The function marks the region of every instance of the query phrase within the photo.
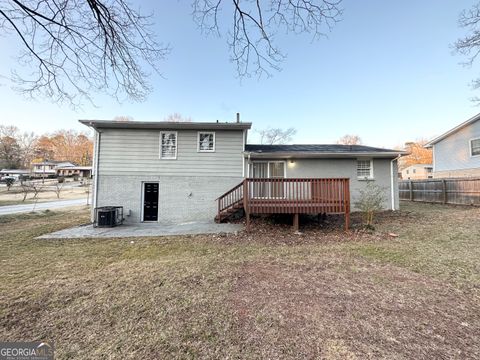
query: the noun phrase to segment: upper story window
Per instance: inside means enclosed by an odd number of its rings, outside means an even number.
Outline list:
[[[215,150],[215,132],[198,132],[198,151],[201,152],[214,152]]]
[[[163,159],[176,159],[177,157],[177,132],[166,132],[166,131],[160,133],[160,158]]]
[[[472,139],[470,142],[471,156],[476,156],[480,155],[480,138],[476,138],[478,139]]]
[[[373,161],[370,159],[358,159],[357,162],[357,177],[360,179],[372,179],[373,177]]]
[[[413,174],[416,174],[416,169],[411,170],[413,171]]]

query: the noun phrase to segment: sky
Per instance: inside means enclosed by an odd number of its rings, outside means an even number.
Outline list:
[[[462,0],[415,0],[395,1],[373,0],[343,0],[343,18],[325,38],[313,42],[309,34],[279,36],[277,44],[287,56],[281,64],[281,71],[272,73],[273,77],[238,79],[234,64],[229,61],[229,50],[226,37],[207,37],[201,33],[192,19],[191,1],[142,1],[142,9],[147,12],[154,11],[155,32],[160,40],[171,45],[172,51],[160,65],[163,76],[151,75],[154,90],[145,102],[135,103],[127,101],[122,103],[100,94],[94,95],[96,106],[86,105],[75,111],[67,105],[58,105],[45,99],[27,100],[12,88],[5,76],[19,66],[16,60],[20,44],[12,37],[0,37],[0,104],[1,124],[13,124],[24,130],[41,133],[64,129],[85,130],[77,119],[112,119],[117,116],[130,116],[139,121],[162,121],[170,114],[177,112],[196,121],[234,121],[238,111],[242,121],[252,122],[255,130],[270,127],[297,128],[293,143],[332,143],[345,134],[358,134],[366,145],[392,147],[420,138],[433,138],[478,113],[480,109],[470,98],[479,95],[469,85],[480,73],[478,64],[468,68],[460,64],[466,59],[452,52],[451,44],[466,32],[458,26],[458,17],[462,9],[470,7],[474,2]],[[257,138],[252,132],[251,141]]]

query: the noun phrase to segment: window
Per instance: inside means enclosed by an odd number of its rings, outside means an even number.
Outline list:
[[[199,132],[198,135],[198,151],[201,152],[214,152],[215,150],[215,133],[213,132]]]
[[[177,133],[175,132],[161,132],[160,135],[160,158],[163,159],[176,159],[177,157]]]
[[[478,139],[472,139],[470,142],[471,152],[471,156],[479,156],[480,154],[480,138],[476,138]]]
[[[372,160],[357,160],[357,177],[362,179],[373,178],[373,164]]]
[[[426,170],[427,173],[432,173],[433,172],[433,168],[429,167],[427,167]]]
[[[413,174],[416,174],[416,169],[413,169]]]
[[[406,174],[409,174],[409,170],[406,170]]]

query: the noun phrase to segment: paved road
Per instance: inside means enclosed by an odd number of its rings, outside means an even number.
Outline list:
[[[86,205],[86,198],[81,198],[83,199],[64,200],[45,202],[40,202],[35,205],[35,204],[10,205],[6,206],[0,206],[0,215],[5,215],[10,214],[21,213],[44,210],[51,209],[49,210],[65,207],[73,206]]]

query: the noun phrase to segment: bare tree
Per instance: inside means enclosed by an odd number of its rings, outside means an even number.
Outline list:
[[[23,197],[22,201],[25,201],[28,195],[28,194],[33,193],[33,197],[31,198],[35,199],[37,198],[39,193],[43,190],[43,186],[41,183],[33,181],[25,181],[27,182],[22,182],[21,187]]]
[[[193,120],[189,117],[185,117],[179,113],[175,112],[167,116],[164,120],[164,121],[171,122],[190,122]]]
[[[126,122],[132,121],[135,119],[132,116],[122,115],[118,116],[117,115],[114,119],[115,121],[119,121]]]
[[[63,190],[64,182],[65,181],[57,181],[54,183],[53,190],[59,200],[61,192]]]
[[[227,22],[228,41],[231,51],[231,59],[236,65],[237,71],[240,77],[255,74],[259,76],[265,74],[270,76],[271,70],[279,70],[279,63],[286,57],[275,44],[274,39],[281,30],[295,34],[310,33],[315,40],[325,35],[325,31],[330,31],[336,22],[340,20],[342,12],[340,5],[342,0],[262,0],[245,1],[235,0],[228,2],[221,0],[193,0],[193,11],[194,19],[202,30],[208,34],[221,35],[223,26],[220,22],[221,18],[220,14],[225,7],[232,16]]]
[[[119,99],[124,97],[135,100],[143,100],[151,90],[147,68],[159,73],[159,63],[169,52],[170,48],[157,42],[152,29],[152,15],[144,15],[132,8],[126,0],[0,0],[0,29],[16,38],[23,49],[18,64],[28,71],[12,72],[12,79],[20,91],[33,97],[42,95],[57,103],[66,102],[75,107],[81,105],[84,99],[92,102],[92,92],[104,92]],[[235,63],[238,76],[270,75],[272,70],[279,70],[279,65],[286,55],[275,45],[274,39],[280,33],[310,33],[314,40],[326,35],[340,19],[342,12],[340,5],[343,0],[255,0],[249,1],[231,0],[192,0],[194,20],[205,34],[226,35],[230,50],[230,58]],[[224,9],[231,17],[223,16]]]
[[[480,3],[475,3],[471,8],[465,10],[460,14],[459,21],[460,27],[465,28],[468,33],[464,37],[457,40],[454,44],[454,48],[458,53],[467,57],[467,61],[463,65],[469,66],[473,65],[480,53]],[[480,78],[473,79],[472,86],[474,90],[480,88]],[[480,98],[476,97],[472,100],[479,102]]]
[[[287,129],[275,128],[270,128],[270,127],[256,132],[259,134],[261,144],[266,144],[270,145],[277,144],[285,144],[291,142],[293,138],[297,131],[296,129],[292,127]]]
[[[143,100],[151,89],[147,80],[149,75],[144,70],[145,63],[158,72],[158,62],[168,54],[168,47],[158,44],[151,30],[151,16],[142,15],[131,7],[126,0],[0,0],[0,27],[3,32],[14,34],[24,49],[20,56],[20,63],[30,69],[28,73],[13,72],[12,80],[17,84],[20,91],[32,96],[43,95],[55,102],[66,102],[74,106],[80,105],[82,100],[87,99],[92,101],[92,91],[102,91],[114,96],[118,99],[125,97],[135,100]]]
[[[356,135],[351,135],[347,134],[343,136],[338,140],[337,139],[337,144],[350,145],[361,145],[362,143],[360,136]]]

